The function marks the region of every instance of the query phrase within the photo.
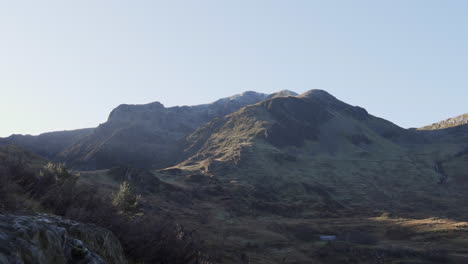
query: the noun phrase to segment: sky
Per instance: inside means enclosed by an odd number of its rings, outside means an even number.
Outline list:
[[[237,0],[233,1],[205,0],[168,1],[118,0],[41,0],[0,0],[0,136],[15,134],[38,134],[44,132],[97,126],[104,122],[112,109],[122,103],[137,104],[159,101],[166,106],[202,104],[249,90],[269,93],[285,89],[301,93],[311,89],[323,89],[349,104],[362,106],[372,114],[389,120],[403,127],[417,127],[468,112],[468,1],[395,0],[391,1],[333,1],[294,0],[290,1]]]

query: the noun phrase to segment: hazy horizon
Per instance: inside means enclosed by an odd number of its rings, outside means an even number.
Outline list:
[[[111,110],[120,104],[139,104],[159,101],[166,106],[203,104],[249,90],[270,93],[286,89],[301,93],[311,89],[324,89],[344,102],[366,108],[369,113],[386,119],[403,127],[419,127],[468,112],[466,101],[468,97],[468,38],[464,32],[468,26],[467,1],[394,1],[386,3],[371,1],[298,1],[293,4],[280,1],[242,1],[230,2],[208,1],[90,1],[71,2],[51,1],[6,1],[0,4],[0,57],[1,117],[0,137],[16,134],[31,134],[96,126],[105,121]]]

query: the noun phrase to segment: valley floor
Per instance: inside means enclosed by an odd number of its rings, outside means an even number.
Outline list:
[[[186,193],[176,189],[168,190],[160,189],[155,193],[151,191],[143,192],[144,211],[168,215],[189,230],[194,230],[216,263],[256,263],[260,264],[287,263],[410,263],[468,263],[468,222],[444,218],[432,217],[428,214],[416,217],[406,213],[404,217],[379,211],[370,211],[354,209],[336,210],[327,214],[323,212],[306,212],[296,215],[279,215],[264,213],[239,214],[235,209],[243,204],[236,200],[230,200],[222,196],[214,196],[209,199],[196,198],[197,194],[192,193],[188,198]],[[111,192],[117,188],[118,183],[109,178],[104,170],[82,173],[83,182],[90,181],[101,186],[101,189]],[[332,235],[337,237],[334,241],[320,241],[320,235]],[[171,188],[185,187],[174,182]]]

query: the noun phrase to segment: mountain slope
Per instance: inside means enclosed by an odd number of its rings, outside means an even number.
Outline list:
[[[433,194],[448,196],[446,188],[440,188],[440,183],[447,183],[447,177],[436,165],[451,159],[468,147],[468,142],[459,137],[447,143],[425,132],[403,129],[390,122],[369,114],[363,108],[347,105],[324,91],[313,90],[296,97],[273,98],[244,108],[223,118],[216,119],[199,129],[187,138],[189,145],[185,152],[192,156],[175,167],[188,174],[195,172],[203,173],[227,183],[232,181],[249,186],[264,186],[268,191],[268,195],[287,200],[293,199],[301,201],[303,209],[337,205],[348,207],[360,206],[388,208],[398,206],[402,210],[410,210],[409,203],[422,204],[430,200],[436,205]]]
[[[215,160],[235,159],[231,154],[235,155],[234,149],[240,150],[244,146],[252,145],[256,141],[261,141],[278,150],[299,149],[310,142],[318,143],[316,151],[335,156],[342,149],[352,146],[363,151],[371,148],[376,149],[388,147],[399,148],[398,144],[413,138],[413,133],[382,119],[369,115],[365,109],[348,105],[338,100],[323,90],[313,90],[297,97],[290,97],[274,98],[246,107],[235,113],[213,121],[198,130],[188,137],[189,147],[186,151],[195,155],[189,160],[201,160],[205,157]],[[216,157],[222,154],[224,158]]]

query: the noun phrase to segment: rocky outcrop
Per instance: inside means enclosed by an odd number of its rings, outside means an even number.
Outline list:
[[[60,217],[47,215],[25,216],[0,215],[0,264],[16,263],[21,264],[26,264],[30,263],[39,264],[47,264],[51,263],[60,264],[102,264],[106,263],[119,264],[123,264],[127,263],[119,240],[108,230],[92,225],[88,225],[64,219]]]

